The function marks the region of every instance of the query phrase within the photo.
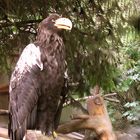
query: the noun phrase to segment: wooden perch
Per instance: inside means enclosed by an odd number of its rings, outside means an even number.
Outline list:
[[[89,115],[85,115],[85,117],[78,115],[80,116],[75,117],[78,119],[73,119],[73,120],[65,124],[59,126],[57,130],[57,132],[66,134],[67,133],[68,133],[79,130],[83,129],[87,129],[94,130],[97,134],[101,134],[106,128],[105,128],[108,124],[108,123],[104,118],[104,116],[98,116],[94,117],[96,116],[89,117]],[[89,119],[86,119],[87,118]]]
[[[0,94],[8,94],[9,90],[9,85],[7,84],[2,84],[4,85],[0,85]]]
[[[6,139],[8,139],[8,130],[5,128],[0,128],[0,139],[1,140],[1,138]]]
[[[110,119],[108,115],[108,114],[103,98],[99,93],[99,86],[97,86],[93,89],[95,90],[91,90],[91,95],[92,93],[93,97],[88,99],[87,102],[87,106],[88,114],[90,115],[78,115],[72,118],[74,119],[65,124],[59,126],[57,130],[60,133],[68,133],[79,130],[83,129],[87,129],[91,130],[97,134],[98,139],[103,140],[116,140],[116,137],[114,133]]]
[[[2,84],[1,86],[0,84],[0,91],[3,90],[7,90],[9,87],[10,86],[6,84]]]
[[[8,110],[0,109],[0,115],[8,115],[9,113],[9,111]]]
[[[53,136],[49,136],[49,137],[42,134],[41,131],[31,130],[27,130],[27,132],[24,138],[24,140],[54,140],[54,137]],[[59,134],[57,135],[57,139],[62,140],[76,140],[77,138],[81,138],[82,140],[83,136],[79,134],[79,136],[77,136],[73,134],[72,133],[69,137],[69,135]],[[8,136],[8,130],[4,128],[0,128],[0,140],[10,140]]]
[[[58,134],[56,138],[55,138],[52,136],[47,136],[42,134],[41,131],[38,131],[28,130],[24,138],[24,140],[52,140],[56,139],[63,140],[74,140],[74,139],[66,135]]]

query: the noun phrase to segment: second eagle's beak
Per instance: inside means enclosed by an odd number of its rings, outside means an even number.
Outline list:
[[[67,18],[60,18],[56,20],[54,25],[58,28],[61,29],[71,30],[72,28],[72,22]]]

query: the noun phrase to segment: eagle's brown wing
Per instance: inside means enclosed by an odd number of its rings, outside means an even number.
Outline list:
[[[34,125],[36,111],[35,111],[38,98],[39,94],[39,74],[40,72],[43,68],[43,64],[41,61],[41,55],[39,47],[37,47],[33,44],[29,44],[23,51],[18,61],[14,71],[12,74],[10,82],[10,86],[9,91],[10,95],[9,108],[10,115],[9,130],[9,134],[12,139],[19,139],[24,136],[25,131],[27,127],[27,119],[32,116],[32,120],[29,125]]]

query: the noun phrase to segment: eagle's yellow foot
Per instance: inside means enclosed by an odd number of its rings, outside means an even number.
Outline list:
[[[57,138],[58,135],[57,134],[54,130],[52,133],[52,134],[54,138]]]
[[[52,140],[56,140],[58,135],[57,134],[55,131],[49,131],[44,134],[47,135],[49,137],[50,137],[51,140],[54,139]]]

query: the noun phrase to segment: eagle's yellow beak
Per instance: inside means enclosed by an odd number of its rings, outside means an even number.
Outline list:
[[[67,18],[60,18],[56,20],[54,26],[55,26],[60,29],[62,29],[71,30],[72,28],[72,24],[71,20],[70,20]]]

